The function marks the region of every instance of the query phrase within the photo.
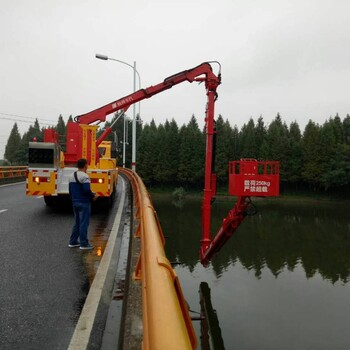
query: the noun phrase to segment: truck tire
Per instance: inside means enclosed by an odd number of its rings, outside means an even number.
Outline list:
[[[110,207],[112,207],[115,201],[116,197],[116,186],[113,186],[113,191],[110,197]]]
[[[51,196],[44,196],[44,200],[45,204],[49,207],[52,207],[53,206],[55,202],[55,198]]]
[[[101,197],[97,199],[98,204],[96,204],[107,210],[108,210],[112,208],[116,197],[116,188],[114,185],[112,194],[108,197]]]

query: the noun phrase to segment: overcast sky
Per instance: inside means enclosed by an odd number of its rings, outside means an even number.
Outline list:
[[[222,85],[218,88],[219,98],[216,104],[216,113],[240,127],[252,117],[256,120],[261,114],[267,124],[279,113],[288,124],[296,119],[302,129],[310,118],[322,124],[326,119],[338,113],[342,119],[350,112],[349,89],[350,65],[350,1],[344,0],[197,0],[157,1],[137,0],[16,0],[8,1],[2,0],[0,15],[0,159],[3,154],[7,139],[14,122],[5,118],[33,121],[37,116],[40,123],[56,123],[60,113],[66,121],[69,115],[83,114],[130,93],[133,88],[133,69],[117,62],[96,60],[95,54],[100,53],[132,64],[136,61],[143,87],[157,84],[170,75],[195,66],[205,61],[216,60],[222,64]],[[141,118],[148,123],[153,117],[158,124],[174,117],[179,125],[188,122],[191,115],[195,114],[201,127],[203,126],[206,97],[203,85],[184,83],[141,103]],[[18,121],[21,135],[31,124]],[[22,116],[27,118],[12,117],[6,114]]]

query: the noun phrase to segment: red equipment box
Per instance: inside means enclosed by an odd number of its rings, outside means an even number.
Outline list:
[[[52,128],[47,128],[49,129],[44,129],[44,142],[58,143],[58,136],[59,136],[57,132]]]
[[[242,159],[239,161],[233,161],[229,163],[229,194],[237,196],[279,196],[279,162],[275,161],[258,161],[254,159]]]

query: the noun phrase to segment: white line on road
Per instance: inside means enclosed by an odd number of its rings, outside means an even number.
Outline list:
[[[27,182],[23,181],[25,182],[19,182],[8,184],[0,185],[0,189],[2,187],[14,186],[20,184],[24,184]]]
[[[42,198],[43,198],[43,195],[38,196],[35,198],[39,198],[37,199]]]
[[[80,350],[87,349],[90,336],[101,297],[107,274],[108,269],[110,265],[113,251],[114,250],[124,205],[125,195],[124,189],[125,185],[124,179],[122,179],[121,197],[118,210],[113,225],[105,250],[98,269],[87,297],[76,327],[69,346],[68,350]]]
[[[0,209],[0,214],[7,211],[9,209],[2,209],[1,211]]]

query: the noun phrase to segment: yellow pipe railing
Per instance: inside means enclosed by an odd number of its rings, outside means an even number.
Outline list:
[[[125,174],[129,179],[133,187],[136,210],[136,218],[139,222],[136,231],[136,235],[141,237],[141,252],[134,276],[135,279],[141,279],[142,283],[143,340],[142,350],[159,349],[176,350],[197,349],[197,340],[186,302],[184,298],[178,278],[175,271],[166,257],[164,249],[164,237],[156,213],[154,209],[148,192],[140,177],[135,173],[128,169],[120,169],[121,173]]]
[[[24,177],[27,169],[27,166],[0,166],[0,179],[9,178],[13,178]]]

